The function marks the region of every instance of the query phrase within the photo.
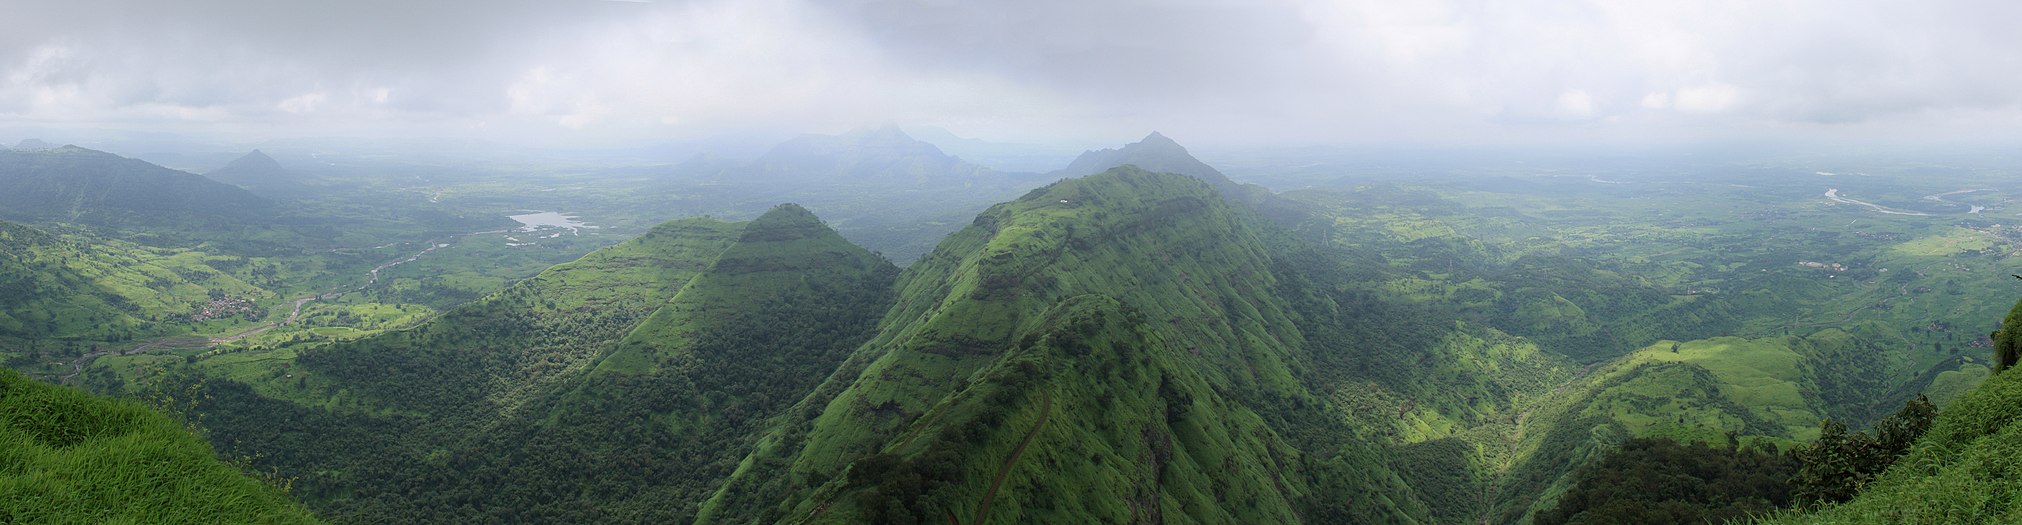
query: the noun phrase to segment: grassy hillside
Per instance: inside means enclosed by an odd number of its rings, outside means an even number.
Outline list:
[[[35,382],[9,370],[0,370],[0,466],[0,523],[313,523],[317,520],[282,491],[219,461],[209,445],[182,425],[135,402],[96,397],[78,390]]]
[[[1921,391],[1939,402],[1963,398],[1986,374],[1984,328],[1948,322],[1988,308],[1990,270],[2022,243],[2022,229],[1953,219],[1879,224],[1805,202],[1767,213],[1794,192],[1588,182],[1583,180],[1494,180],[1480,185],[1385,185],[1295,192],[1284,198],[1229,199],[1214,182],[1127,168],[1052,184],[978,214],[903,273],[839,238],[806,209],[782,206],[746,225],[689,219],[549,271],[410,329],[372,324],[336,343],[263,340],[227,357],[195,356],[194,370],[213,375],[213,402],[204,408],[222,443],[295,475],[318,512],[339,520],[777,523],[1077,521],[1521,523],[1568,491],[1569,473],[1634,438],[1786,445],[1810,439],[1828,416],[1859,428]],[[1185,156],[1158,136],[1125,150]],[[471,259],[469,254],[401,269],[426,274]]]
[[[462,501],[469,507],[447,514],[448,507],[416,508],[415,512],[454,521],[481,514],[508,521],[531,512],[545,521],[659,523],[692,521],[696,506],[733,467],[764,421],[804,395],[870,334],[876,320],[889,305],[894,265],[846,241],[804,209],[785,204],[746,224],[735,242],[587,370],[533,399],[527,408],[449,448],[462,462],[392,482],[434,487],[445,495],[427,502]]]
[[[212,255],[185,249],[152,248],[119,241],[90,238],[82,235],[60,236],[30,226],[0,221],[0,339],[124,340],[191,326],[211,300],[228,297],[258,302],[273,300],[276,296],[263,288],[277,272],[277,266],[265,259]],[[265,308],[249,308],[223,317],[265,316]]]
[[[1942,409],[1932,427],[1903,458],[1897,459],[1883,475],[1863,487],[1857,497],[1850,502],[1810,512],[1787,512],[1759,521],[1774,524],[1883,524],[2014,523],[2022,520],[2022,451],[2022,381],[2022,376],[2010,370],[1995,374]],[[2010,341],[2022,337],[2022,328],[2010,323],[1996,337]],[[2018,303],[2008,319],[2022,313],[2022,303]]]
[[[1271,260],[1256,232],[1205,183],[1190,178],[1125,168],[1056,183],[985,212],[901,276],[899,300],[872,338],[811,396],[787,413],[704,509],[699,522],[768,523],[782,520],[832,523],[969,520],[988,513],[1007,521],[1076,521],[1089,515],[1174,522],[1283,522],[1310,511],[1371,519],[1408,519],[1426,512],[1383,461],[1365,456],[1298,377],[1303,341],[1286,304],[1272,295]]]
[[[298,477],[303,498],[332,519],[384,518],[429,508],[447,521],[458,506],[416,496],[441,492],[411,492],[409,483],[441,481],[424,475],[443,468],[464,442],[584,371],[641,321],[679,292],[683,284],[708,267],[737,237],[743,225],[705,218],[665,223],[636,238],[562,264],[415,327],[336,344],[288,346],[249,354],[259,359],[203,360],[170,377],[204,384],[209,397],[198,408],[219,447],[256,458],[256,464]]]
[[[31,151],[0,151],[0,189],[0,217],[86,224],[155,227],[178,225],[225,226],[257,221],[273,210],[270,202],[241,188],[117,155],[71,146]]]
[[[234,374],[247,382],[216,381],[206,420],[221,441],[268,454],[261,462],[301,476],[307,500],[337,520],[453,522],[482,517],[502,521],[657,523],[688,520],[699,502],[732,467],[764,421],[803,396],[864,338],[889,305],[896,268],[876,255],[850,244],[803,208],[783,204],[748,224],[694,219],[664,223],[645,235],[557,267],[415,328],[304,351],[297,359],[271,361],[271,374]]]
[[[1310,277],[1280,294],[1297,299],[1301,289],[1327,291],[1302,302],[1301,312],[1349,311],[1337,332],[1367,341],[1373,333],[1436,334],[1455,318],[1475,332],[1494,334],[1547,356],[1572,358],[1558,365],[1547,389],[1521,395],[1468,378],[1498,378],[1495,368],[1477,367],[1464,374],[1428,375],[1414,371],[1480,361],[1454,358],[1421,341],[1456,340],[1455,336],[1406,336],[1378,346],[1381,358],[1348,360],[1340,365],[1374,378],[1372,383],[1340,392],[1351,414],[1364,414],[1362,428],[1386,428],[1406,458],[1447,458],[1403,471],[1452,474],[1414,477],[1413,487],[1432,498],[1432,487],[1488,487],[1486,498],[1443,500],[1472,510],[1442,515],[1440,521],[1516,522],[1556,499],[1570,470],[1635,436],[1728,443],[1729,436],[1787,444],[1811,438],[1823,417],[1862,427],[1922,392],[1943,404],[1985,377],[1987,340],[1962,319],[1983,318],[2005,273],[1994,273],[2015,250],[2011,229],[1980,220],[1876,221],[1818,203],[1806,180],[1737,180],[1749,188],[1670,180],[1604,184],[1571,177],[1515,177],[1458,183],[1386,184],[1287,193],[1284,200],[1304,204],[1303,215],[1278,216],[1302,242],[1328,249],[1282,262]],[[1308,341],[1330,339],[1308,326]]]
[[[481,403],[507,409],[522,402],[539,387],[581,371],[644,318],[674,296],[690,278],[706,269],[735,238],[743,225],[706,219],[692,219],[666,223],[633,240],[593,252],[574,262],[558,265],[491,295],[458,308],[418,328],[304,352],[296,362],[308,374],[334,379],[379,408],[434,413],[453,407],[471,407]]]

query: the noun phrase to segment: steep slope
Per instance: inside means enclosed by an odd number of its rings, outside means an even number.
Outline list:
[[[413,490],[409,483],[433,469],[445,469],[451,457],[451,450],[583,370],[711,263],[740,234],[742,224],[705,219],[671,220],[635,238],[560,265],[410,329],[324,346],[305,345],[281,350],[297,354],[292,363],[272,375],[236,378],[204,377],[196,370],[166,376],[164,380],[202,386],[207,395],[198,410],[216,445],[230,454],[254,457],[256,466],[296,477],[304,499],[329,517],[363,516],[384,521],[422,508],[448,515],[455,507],[424,497],[443,493]]]
[[[162,227],[187,223],[202,225],[231,225],[255,221],[271,210],[271,203],[245,190],[199,176],[108,153],[71,146],[38,150],[0,152],[0,197],[0,216],[15,219],[142,227]]]
[[[803,396],[865,338],[889,305],[895,266],[849,243],[803,208],[783,204],[747,224],[693,218],[664,224],[645,235],[561,266],[411,330],[302,352],[288,378],[253,387],[215,379],[205,418],[220,440],[302,479],[307,499],[328,516],[358,521],[463,522],[480,516],[499,521],[656,523],[688,520],[697,504],[734,465],[764,421]]]
[[[268,263],[237,257],[212,256],[186,250],[150,248],[75,234],[67,239],[34,227],[0,221],[0,337],[120,340],[153,334],[170,326],[188,324],[203,303],[219,296],[254,300],[270,298],[273,294],[247,282],[253,271]],[[265,313],[249,309],[248,316]]]
[[[1342,510],[1362,519],[1408,519],[1426,512],[1380,458],[1353,442],[1297,377],[1303,340],[1283,302],[1272,297],[1271,262],[1254,230],[1207,185],[1186,177],[1121,168],[1092,177],[1062,181],[986,211],[902,276],[899,299],[875,337],[778,423],[703,510],[698,523],[763,523],[783,521],[900,523],[991,518],[1012,523],[1150,520],[1225,522],[1291,522],[1303,515],[1325,520]]]
[[[0,522],[17,523],[313,523],[317,521],[299,504],[289,499],[284,491],[254,479],[219,461],[209,445],[175,421],[134,402],[96,397],[78,390],[39,383],[10,370],[0,369],[0,466]]]
[[[1887,471],[1863,488],[1853,501],[1819,510],[1789,512],[1771,517],[1764,523],[1860,524],[2022,523],[2022,464],[2015,460],[2022,457],[2022,412],[2014,408],[2022,403],[2022,375],[2011,369],[1992,375],[1977,387],[1941,409],[1932,427],[1904,457],[1897,459]],[[2022,328],[2010,322],[1996,336],[2009,341],[2022,336]],[[2008,314],[2011,320],[2022,314],[2022,302]]]
[[[388,483],[429,487],[462,500],[465,507],[418,508],[402,516],[437,516],[442,521],[461,521],[484,515],[505,521],[534,512],[543,521],[578,523],[663,523],[692,521],[695,505],[730,471],[762,422],[805,395],[855,347],[870,336],[877,318],[889,305],[895,266],[842,239],[804,209],[785,204],[752,221],[708,269],[694,277],[672,300],[638,325],[588,372],[569,380],[510,419],[448,449],[467,460]],[[547,474],[556,473],[600,473],[576,477]]]
[[[483,405],[507,408],[521,403],[540,386],[584,369],[640,322],[679,292],[687,281],[708,268],[720,253],[735,241],[744,225],[703,218],[678,220],[659,225],[639,237],[591,253],[574,262],[558,265],[416,328],[303,353],[298,361],[307,371],[341,380],[356,394],[369,397],[375,406],[437,414]]]
[[[256,149],[218,169],[205,174],[206,178],[245,188],[261,195],[274,196],[283,196],[297,194],[307,189],[300,176],[284,167],[271,157]]]

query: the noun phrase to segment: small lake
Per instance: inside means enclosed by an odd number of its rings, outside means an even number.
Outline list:
[[[544,228],[560,228],[575,232],[580,229],[594,229],[598,227],[580,221],[576,215],[562,212],[537,212],[507,216],[509,218],[522,224],[520,231],[530,232]]]

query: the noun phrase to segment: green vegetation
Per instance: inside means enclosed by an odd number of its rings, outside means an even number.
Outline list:
[[[193,329],[199,319],[221,318],[225,321],[262,319],[268,312],[259,308],[235,309],[233,301],[271,301],[276,296],[261,286],[270,286],[279,270],[273,262],[258,258],[212,255],[185,249],[152,248],[119,241],[98,241],[80,236],[61,236],[23,225],[0,221],[0,338],[83,341],[118,341]],[[226,307],[211,308],[214,299]],[[217,315],[204,315],[209,308]]]
[[[975,516],[987,500],[992,519],[1036,522],[1151,519],[1186,521],[1283,522],[1305,515],[1366,521],[1424,515],[1427,511],[1382,459],[1365,454],[1345,424],[1329,423],[1324,401],[1300,380],[1301,333],[1283,300],[1271,296],[1275,283],[1265,245],[1243,215],[1222,202],[1208,185],[1191,179],[1124,168],[1091,177],[1061,181],[985,212],[900,277],[898,302],[874,337],[761,440],[721,491],[704,506],[699,522],[768,523],[799,515],[821,523],[944,521],[946,515]],[[1046,422],[994,494],[995,476],[1043,416]]]
[[[1853,497],[1865,485],[1905,454],[1916,440],[1923,436],[1930,427],[1938,409],[1927,400],[1920,398],[1905,404],[1904,408],[1878,423],[1872,433],[1849,433],[1843,424],[1829,419],[1824,423],[1819,437],[1808,446],[1794,451],[1794,456],[1802,466],[1792,479],[1798,504],[1806,506],[1843,502]]]
[[[785,204],[746,225],[701,219],[670,222],[634,239],[562,265],[416,327],[300,351],[299,358],[272,362],[271,374],[232,373],[233,382],[213,379],[205,424],[236,450],[267,453],[259,464],[301,476],[302,491],[328,515],[347,520],[459,521],[473,518],[575,522],[666,522],[692,519],[694,507],[733,466],[765,420],[806,393],[864,338],[889,303],[895,266],[845,241],[804,209]],[[220,357],[198,363],[214,370],[230,370]]]
[[[0,214],[11,219],[37,219],[107,226],[122,225],[228,227],[254,221],[273,211],[271,203],[241,188],[117,155],[71,146],[31,151],[0,150],[0,186],[9,190],[0,194]]]
[[[12,523],[312,523],[317,521],[299,504],[291,501],[283,489],[243,474],[218,460],[211,447],[179,422],[135,402],[101,398],[70,388],[41,384],[10,370],[0,370],[0,466],[0,521]]]
[[[974,168],[895,132],[799,139],[747,164],[702,158],[666,173],[557,166],[517,167],[505,178],[472,166],[357,174],[355,193],[310,174],[272,227],[214,228],[177,239],[140,228],[85,229],[47,222],[3,229],[1,282],[32,293],[0,296],[0,348],[10,367],[74,381],[103,392],[138,392],[151,380],[208,392],[197,411],[218,448],[289,476],[319,514],[341,521],[824,523],[1026,521],[1519,523],[1629,510],[1602,472],[1712,467],[1700,480],[1748,480],[1761,452],[1814,445],[1864,466],[1815,474],[1814,479],[1865,479],[1889,458],[1858,432],[1922,393],[1940,405],[1965,402],[2022,340],[1966,320],[1991,319],[2013,299],[1999,291],[2022,231],[1976,215],[1877,217],[1824,201],[1809,179],[1726,173],[1602,182],[1551,174],[1323,187],[1276,195],[1232,182],[1164,137],[1085,155],[1068,178],[972,215],[1027,180]],[[1776,508],[1772,487],[1637,500],[1686,520]],[[519,231],[498,217],[522,208],[592,211],[602,229]],[[783,194],[738,180],[812,181],[831,171],[851,179],[787,192],[835,222],[833,229],[801,206],[767,207]],[[175,310],[217,295],[251,302],[227,318],[173,323]],[[1908,179],[1897,186],[1848,182],[1846,192],[1917,196],[1957,182]],[[942,232],[958,229],[902,272],[845,236],[912,259]],[[645,228],[662,217],[704,212],[754,220],[685,219]]]
[[[1763,523],[1858,524],[2008,523],[2022,520],[2022,471],[2015,459],[2022,456],[2022,412],[2015,408],[2022,399],[2022,375],[2002,373],[1989,377],[1984,383],[1942,408],[1932,421],[1929,407],[1911,405],[1879,426],[1872,437],[1860,434],[1848,436],[1832,430],[1806,453],[1819,468],[1809,465],[1799,480],[1818,482],[1811,499],[1829,502],[1850,499],[1846,502],[1817,509],[1787,512],[1764,519]],[[2012,321],[2022,304],[2009,313]]]
[[[1792,492],[1786,479],[1796,471],[1796,462],[1772,449],[1762,450],[1734,445],[1715,447],[1698,441],[1686,446],[1667,438],[1639,438],[1626,441],[1605,457],[1581,467],[1575,477],[1579,480],[1559,500],[1558,506],[1538,514],[1533,522],[1538,525],[1586,524],[1600,525],[1633,523],[1646,525],[1720,523],[1762,514],[1789,506]]]

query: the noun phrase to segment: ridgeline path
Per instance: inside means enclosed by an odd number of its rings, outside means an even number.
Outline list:
[[[983,497],[981,504],[971,525],[985,525],[992,500],[1017,461],[1036,436],[1043,430],[1047,423],[1051,407],[1050,392],[1042,389],[1042,407],[1038,420],[1004,461]],[[957,525],[961,524],[955,520],[951,512],[948,517]]]

